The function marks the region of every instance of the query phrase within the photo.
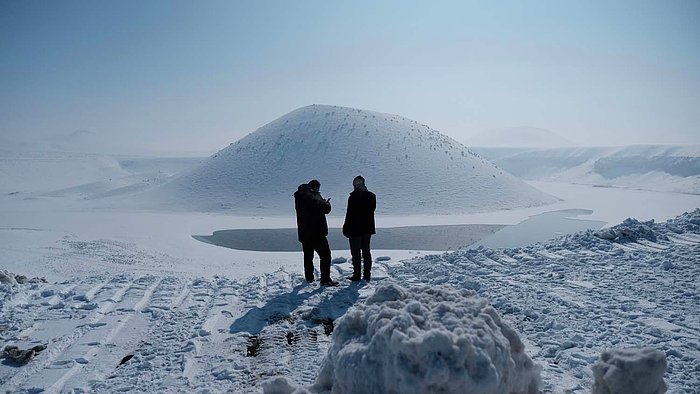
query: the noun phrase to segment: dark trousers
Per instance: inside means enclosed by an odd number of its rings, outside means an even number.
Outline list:
[[[314,280],[314,268],[313,264],[314,252],[318,253],[320,260],[320,264],[321,282],[330,281],[331,253],[330,249],[326,236],[321,236],[304,240],[302,243],[304,259],[304,271],[306,280],[310,281]]]
[[[371,275],[372,259],[370,251],[370,246],[371,234],[364,234],[366,235],[352,236],[349,237],[350,250],[352,258],[353,272],[353,276],[358,277],[360,276],[361,268],[361,260],[364,260],[363,278],[369,279]]]

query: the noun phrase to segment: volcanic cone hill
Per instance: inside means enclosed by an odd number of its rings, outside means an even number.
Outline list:
[[[476,212],[542,205],[554,202],[554,198],[526,184],[477,155],[456,141],[420,123],[400,116],[358,109],[323,105],[312,105],[297,109],[267,124],[215,154],[197,167],[150,192],[160,208],[202,211],[229,211],[233,213],[251,215],[288,215],[294,213],[293,194],[299,185],[313,179],[320,180],[322,196],[332,198],[333,214],[343,215],[355,175],[364,175],[368,188],[377,194],[378,205],[377,212],[383,214],[442,214]]]

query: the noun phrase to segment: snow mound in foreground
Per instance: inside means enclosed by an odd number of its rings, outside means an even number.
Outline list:
[[[539,388],[541,367],[533,363],[524,351],[524,345],[515,331],[504,322],[486,300],[477,296],[471,290],[456,290],[448,286],[403,288],[395,284],[381,285],[365,303],[352,309],[339,320],[333,334],[333,342],[323,363],[315,384],[309,389],[314,392],[355,393],[380,393],[389,392],[412,393],[440,392],[449,393],[537,393]],[[278,379],[267,386],[267,393],[292,386]]]
[[[591,394],[661,394],[666,392],[667,387],[663,379],[667,366],[666,356],[660,351],[649,348],[632,348],[630,349],[618,349],[602,352],[600,361],[592,367],[595,381]]]

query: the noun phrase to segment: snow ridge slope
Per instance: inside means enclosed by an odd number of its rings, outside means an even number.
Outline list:
[[[633,145],[624,147],[591,147],[548,149],[534,149],[474,148],[475,151],[521,179],[566,182],[636,188],[650,190],[700,194],[700,146]]]
[[[298,109],[271,122],[214,155],[197,168],[147,193],[151,206],[182,210],[243,212],[247,214],[288,214],[293,206],[292,195],[299,184],[318,178],[322,185],[320,193],[334,202],[335,213],[343,212],[348,194],[352,189],[352,178],[361,174],[366,178],[368,187],[378,195],[378,213],[408,214],[413,213],[447,214],[457,212],[473,212],[542,205],[554,202],[553,198],[524,183],[475,154],[459,143],[425,125],[399,116],[358,109],[321,105],[312,105]]]

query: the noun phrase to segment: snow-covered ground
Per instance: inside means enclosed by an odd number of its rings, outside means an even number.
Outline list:
[[[590,392],[592,373],[590,369],[602,351],[610,347],[649,346],[665,352],[669,365],[666,377],[671,392],[693,392],[700,383],[700,320],[696,312],[700,294],[700,209],[664,224],[626,222],[615,229],[616,241],[596,237],[593,232],[579,233],[525,248],[501,250],[479,249],[422,257],[407,261],[377,261],[373,282],[327,288],[306,284],[298,270],[280,269],[257,275],[196,277],[138,270],[80,275],[60,283],[1,286],[2,342],[25,348],[41,343],[49,346],[27,365],[0,364],[1,389],[12,392],[84,390],[92,392],[137,391],[221,391],[256,392],[264,379],[282,374],[297,384],[312,384],[330,344],[334,320],[346,313],[350,307],[371,295],[378,284],[390,280],[406,286],[421,284],[445,284],[475,290],[487,299],[525,341],[527,355],[542,366],[544,392]],[[128,260],[130,256],[118,248],[96,256],[88,243],[78,247],[86,258]],[[350,274],[348,262],[333,265],[336,277]]]
[[[660,349],[668,357],[669,369],[666,378],[672,392],[694,392],[698,373],[698,265],[700,230],[690,224],[699,214],[684,218],[671,228],[659,224],[651,226],[658,239],[619,243],[602,240],[586,233],[519,249],[462,251],[444,255],[424,250],[374,250],[378,260],[372,282],[323,289],[301,281],[301,252],[256,252],[227,249],[198,241],[192,235],[207,235],[219,230],[293,228],[296,224],[291,212],[285,216],[236,216],[214,213],[125,210],[98,194],[125,195],[151,187],[149,174],[159,174],[156,183],[167,181],[172,174],[196,165],[197,160],[136,158],[53,152],[2,156],[2,194],[0,198],[0,271],[47,278],[48,282],[0,287],[0,336],[2,345],[16,345],[24,349],[39,343],[49,346],[25,366],[0,361],[0,391],[30,392],[43,388],[50,392],[69,391],[108,392],[121,391],[256,391],[267,377],[283,375],[297,385],[312,385],[332,340],[333,321],[372,295],[379,284],[393,281],[402,286],[445,284],[460,289],[473,289],[490,301],[509,326],[516,328],[526,345],[525,352],[542,367],[544,392],[589,392],[593,380],[590,368],[604,348],[636,345]],[[552,211],[571,210],[562,220],[589,219],[612,225],[630,217],[662,221],[700,206],[700,196],[531,181],[532,186],[561,200],[546,206],[466,214],[441,215],[377,216],[378,227],[478,224],[516,225],[532,216]],[[349,275],[348,250],[334,250],[334,278]],[[341,226],[343,210],[328,218],[331,227]],[[125,184],[115,189],[104,182]]]

